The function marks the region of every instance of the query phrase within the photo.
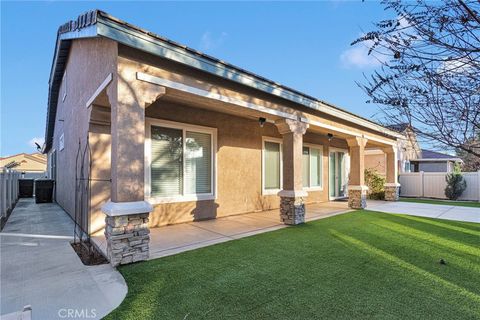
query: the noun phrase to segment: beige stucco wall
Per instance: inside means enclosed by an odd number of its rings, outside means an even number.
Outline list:
[[[48,153],[57,152],[57,175],[55,193],[55,199],[73,218],[75,213],[76,169],[76,158],[80,140],[82,152],[83,154],[89,130],[89,108],[86,108],[85,104],[109,73],[116,75],[117,43],[110,40],[97,38],[99,39],[83,39],[73,41],[66,68],[66,81],[62,81],[57,108],[52,148]],[[64,133],[64,150],[59,150],[59,138]],[[91,146],[95,149],[96,134],[90,134]],[[92,193],[92,203],[97,204],[96,195]],[[67,95],[63,101],[63,94],[66,87]],[[86,168],[88,165],[88,155],[85,160]],[[96,185],[94,181],[92,190],[96,190]]]
[[[194,108],[160,100],[145,111],[147,117],[217,128],[217,187],[218,191],[216,200],[162,204],[155,205],[155,209],[150,218],[150,226],[158,226],[166,224],[213,218],[249,212],[279,208],[279,197],[275,195],[262,196],[262,137],[282,138],[274,124],[266,123],[262,129],[256,120],[251,120],[226,114]],[[328,140],[316,134],[308,133],[304,136],[304,143],[324,145],[323,174],[324,191],[310,191],[306,203],[328,201]],[[345,142],[339,141],[334,141],[334,146],[346,148]]]
[[[386,154],[381,151],[377,152],[379,153],[371,154],[365,154],[365,168],[367,169],[371,169],[375,170],[381,175],[385,176],[386,172],[386,159],[385,155]]]

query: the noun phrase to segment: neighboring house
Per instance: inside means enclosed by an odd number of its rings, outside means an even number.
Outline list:
[[[404,124],[391,125],[387,127],[401,134],[403,136],[397,140],[397,159],[398,173],[411,172],[411,161],[419,158],[421,154],[421,151],[414,132],[409,124],[404,123]],[[365,150],[365,167],[376,170],[379,174],[384,176],[386,171],[386,154],[382,149],[376,149]]]
[[[423,149],[421,151],[421,156],[417,159],[411,161],[412,168],[412,172],[452,172],[456,163],[461,164],[463,161],[458,157],[429,150]]]
[[[397,159],[398,173],[418,172],[422,171],[427,172],[450,172],[453,170],[455,163],[462,163],[461,159],[457,157],[428,150],[421,149],[417,141],[416,136],[410,125],[405,124],[392,125],[387,128],[398,132],[403,136],[397,140]],[[380,175],[385,176],[386,170],[386,153],[380,148],[365,150],[365,168],[376,170]]]
[[[281,220],[288,225],[304,222],[305,204],[332,200],[349,195],[350,208],[365,208],[366,189],[364,180],[365,150],[379,148],[386,152],[387,200],[396,200],[398,194],[397,171],[397,139],[404,137],[394,131],[332,105],[124,22],[101,11],[91,11],[59,27],[49,86],[49,98],[44,152],[48,154],[56,180],[56,200],[71,216],[89,222],[82,227],[91,233],[105,228],[105,213],[108,226],[105,231],[110,260],[115,264],[141,260],[148,256],[148,233],[138,229],[148,221],[149,227],[279,208]],[[134,232],[133,238],[123,233]]]
[[[38,178],[45,177],[47,166],[47,160],[45,155],[40,153],[34,153],[30,154],[24,153],[14,155],[0,158],[0,167],[10,167],[21,173],[23,178]]]

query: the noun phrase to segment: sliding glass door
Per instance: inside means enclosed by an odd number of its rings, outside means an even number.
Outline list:
[[[345,159],[345,152],[341,151],[330,151],[329,156],[329,193],[330,199],[335,199],[345,197],[346,192],[346,186],[344,182],[346,180]]]

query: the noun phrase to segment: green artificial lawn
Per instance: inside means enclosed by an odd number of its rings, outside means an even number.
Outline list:
[[[283,229],[146,262],[119,267],[128,285],[128,294],[122,304],[106,318],[109,319],[360,319],[480,319],[480,224],[440,220],[367,211],[357,211]],[[446,266],[439,263],[441,257],[447,262]]]
[[[474,207],[479,207],[480,209],[480,202],[466,201],[456,201],[440,200],[428,199],[408,198],[400,198],[400,201],[405,202],[423,203],[428,204],[433,204],[448,205],[455,206]]]

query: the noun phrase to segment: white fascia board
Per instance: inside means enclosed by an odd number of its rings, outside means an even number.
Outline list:
[[[388,145],[396,145],[396,141],[389,141],[385,139],[381,139],[371,136],[357,133],[350,130],[344,129],[313,120],[303,117],[298,118],[296,115],[281,111],[275,110],[262,106],[241,100],[232,98],[187,85],[144,73],[142,72],[137,72],[136,75],[137,79],[143,81],[166,87],[191,94],[232,104],[254,110],[288,119],[297,120],[330,130],[331,130],[354,136],[360,136],[372,141],[376,141]]]
[[[389,141],[385,139],[382,139],[374,137],[369,135],[363,134],[358,133],[350,130],[337,127],[314,120],[312,120],[302,117],[301,120],[314,126],[316,126],[329,130],[335,131],[349,135],[353,136],[366,138],[368,140],[374,141],[388,145],[396,146],[396,140],[394,141]]]
[[[60,46],[61,41],[68,40],[78,39],[83,38],[90,38],[98,36],[96,24],[78,30],[72,31],[60,34],[57,38],[55,53],[51,68],[50,76],[49,79],[49,83],[51,83],[55,72],[54,71],[57,64],[58,54]]]
[[[147,74],[140,72],[136,72],[137,79],[143,81],[151,83],[173,89],[202,97],[216,100],[246,108],[277,116],[294,120],[298,120],[298,117],[292,114],[281,111],[275,110],[262,106],[256,104],[233,98],[216,93],[194,87],[155,76]]]

